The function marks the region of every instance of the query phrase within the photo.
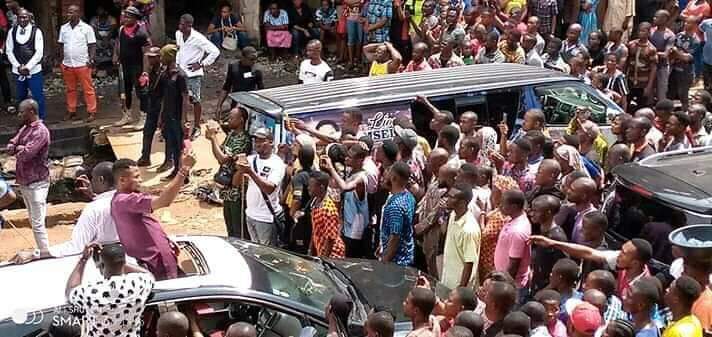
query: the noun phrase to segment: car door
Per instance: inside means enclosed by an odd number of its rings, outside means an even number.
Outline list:
[[[327,325],[319,318],[304,314],[282,305],[243,297],[217,296],[203,296],[186,299],[159,302],[148,305],[144,313],[142,332],[142,336],[151,337],[156,337],[156,324],[161,314],[170,311],[179,311],[186,315],[192,322],[196,322],[204,336],[222,336],[230,325],[237,322],[245,322],[254,325],[257,330],[259,337],[293,337],[302,336],[325,337],[327,333]]]

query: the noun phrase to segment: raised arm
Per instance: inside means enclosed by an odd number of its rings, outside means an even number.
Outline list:
[[[531,244],[549,248],[553,248],[563,252],[574,258],[601,263],[606,263],[606,256],[603,252],[584,245],[560,241],[553,240],[541,235],[534,235],[530,237]]]

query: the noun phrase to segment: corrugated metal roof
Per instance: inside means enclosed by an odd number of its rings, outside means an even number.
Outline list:
[[[292,85],[250,92],[250,96],[258,95],[282,107],[283,112],[290,114],[320,110],[346,108],[380,103],[384,101],[394,102],[413,99],[417,95],[433,96],[447,94],[455,94],[470,91],[490,90],[498,88],[577,79],[556,71],[530,66],[515,64],[485,64],[432,70],[427,71],[393,74],[377,77],[362,77],[308,85]],[[236,95],[232,96],[236,98],[245,95]]]

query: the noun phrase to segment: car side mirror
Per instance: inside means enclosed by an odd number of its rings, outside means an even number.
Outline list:
[[[315,337],[317,333],[317,331],[314,327],[310,326],[306,326],[308,327],[304,327],[301,329],[299,337]]]

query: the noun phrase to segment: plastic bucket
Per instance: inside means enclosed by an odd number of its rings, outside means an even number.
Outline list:
[[[669,235],[669,241],[674,245],[681,247],[685,253],[685,258],[687,259],[694,260],[700,263],[712,263],[712,225],[691,225],[679,228],[673,231]]]

